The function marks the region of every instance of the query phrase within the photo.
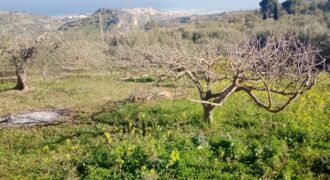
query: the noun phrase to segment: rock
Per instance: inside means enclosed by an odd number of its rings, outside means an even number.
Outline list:
[[[17,127],[29,125],[30,126],[41,124],[49,124],[57,122],[61,119],[67,115],[67,112],[62,110],[42,110],[40,111],[35,111],[23,114],[13,115],[8,115],[8,116],[4,118],[0,118],[0,127]]]

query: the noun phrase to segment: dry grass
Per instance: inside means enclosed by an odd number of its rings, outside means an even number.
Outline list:
[[[107,102],[121,100],[127,98],[134,89],[141,88],[153,88],[154,84],[152,83],[143,83],[125,82],[117,81],[114,75],[107,73],[97,73],[95,74],[90,73],[86,74],[72,74],[64,76],[47,84],[38,76],[32,76],[30,80],[33,87],[31,90],[23,92],[8,89],[14,86],[14,82],[0,83],[0,117],[5,115],[31,111],[41,109],[63,109],[72,111],[76,111],[80,113],[92,113],[102,109]],[[168,88],[161,88],[164,90],[171,90]]]

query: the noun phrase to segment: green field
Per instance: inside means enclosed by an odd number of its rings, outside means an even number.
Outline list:
[[[125,11],[109,9],[101,9],[81,19],[57,19],[20,12],[0,12],[0,179],[88,179],[92,180],[115,179],[237,179],[241,180],[250,179],[317,179],[330,180],[330,0],[305,4],[300,1],[288,0],[292,7],[279,7],[275,0],[263,0],[266,4],[262,11],[237,11],[228,13],[197,15],[172,19],[168,17],[145,15],[135,24],[133,17]],[[63,110],[67,116],[53,123],[18,127],[8,125],[12,116],[45,110]],[[27,73],[28,89],[13,90],[17,79],[15,69],[21,66]],[[193,103],[189,98],[219,105],[214,112],[214,122],[206,118],[201,103]],[[276,111],[283,101],[293,97],[293,101],[280,113],[271,113],[263,109]],[[252,93],[270,104],[263,108],[258,107]],[[229,98],[223,98],[223,105],[215,100],[226,96],[226,92]],[[198,94],[197,86],[206,91]],[[219,91],[225,87],[234,87],[226,91]],[[315,86],[313,76],[317,77]]]
[[[128,88],[140,86],[152,86],[152,84],[146,84],[117,82],[108,77],[93,76],[61,79],[46,85],[35,80],[35,89],[23,95],[16,92],[6,92],[1,94],[1,114],[30,109],[56,108],[60,107],[79,111],[74,124],[62,124],[54,126],[27,128],[4,129],[0,130],[0,176],[4,179],[74,179],[78,178],[89,179],[156,179],[185,179],[189,178],[200,179],[256,179],[260,178],[269,179],[275,178],[284,179],[329,179],[330,147],[330,126],[329,122],[330,112],[330,76],[322,73],[319,84],[292,104],[287,110],[278,114],[272,114],[258,108],[246,95],[238,94],[230,98],[224,106],[216,110],[214,126],[210,127],[204,124],[201,116],[202,110],[199,104],[195,104],[184,100],[158,100],[146,103],[133,104],[129,103],[120,104],[110,103],[124,98],[129,94]],[[10,85],[6,83],[0,85],[0,89],[5,89]],[[112,88],[115,83],[119,84],[116,89]]]

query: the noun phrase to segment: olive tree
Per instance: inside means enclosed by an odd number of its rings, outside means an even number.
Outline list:
[[[60,47],[61,39],[59,33],[53,32],[46,32],[39,36],[25,35],[30,37],[19,37],[15,38],[11,37],[2,38],[2,43],[0,46],[0,51],[4,59],[8,59],[11,64],[15,66],[15,70],[17,78],[17,82],[14,89],[21,90],[26,90],[29,88],[29,84],[27,76],[27,65],[30,64],[34,65],[42,74],[46,81],[50,72],[55,70],[56,65],[60,62],[57,58],[58,52],[55,51]]]
[[[195,86],[199,95],[199,99],[185,98],[191,101],[199,103],[202,105],[204,112],[204,120],[211,124],[213,120],[212,112],[217,107],[221,107],[232,94],[242,92],[246,93],[258,106],[268,111],[275,113],[283,110],[295,99],[301,94],[310,89],[315,83],[318,72],[316,66],[315,56],[319,52],[310,44],[305,42],[301,42],[295,37],[285,37],[278,35],[273,35],[262,41],[258,39],[256,35],[243,35],[236,37],[228,35],[226,42],[218,40],[207,40],[203,43],[197,44],[190,41],[186,41],[177,36],[172,33],[168,35],[161,34],[154,34],[150,35],[142,33],[134,38],[128,37],[126,43],[121,45],[130,59],[138,65],[142,65],[151,69],[165,72],[172,77],[187,77]]]
[[[32,59],[37,54],[36,41],[24,40],[20,41],[16,41],[11,43],[6,44],[5,46],[1,45],[0,47],[1,51],[1,54],[8,57],[15,67],[16,77],[17,75],[17,80],[16,85],[14,89],[21,90],[27,90],[29,87],[29,85],[27,77],[26,65],[30,59]]]

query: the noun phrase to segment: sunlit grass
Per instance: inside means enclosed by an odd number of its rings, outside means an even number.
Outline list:
[[[2,104],[6,104],[8,108],[1,113],[38,108],[64,108],[89,112],[78,124],[65,124],[47,127],[38,127],[26,129],[6,129],[0,130],[0,176],[6,179],[17,178],[34,179],[38,177],[53,179],[98,178],[108,178],[117,173],[118,177],[146,177],[157,174],[161,177],[170,178],[175,174],[180,177],[212,178],[229,179],[243,177],[250,178],[270,175],[276,172],[279,178],[283,177],[302,178],[308,179],[319,176],[311,173],[323,172],[327,162],[323,159],[328,157],[330,147],[329,140],[330,128],[329,121],[330,115],[329,74],[322,74],[318,84],[310,91],[303,95],[284,111],[278,114],[273,114],[257,107],[245,93],[234,94],[221,108],[217,108],[215,112],[215,121],[213,127],[208,127],[203,124],[201,113],[202,109],[200,105],[184,100],[162,100],[136,104],[121,104],[102,111],[106,101],[113,101],[123,99],[130,93],[131,89],[142,85],[138,83],[119,82],[108,76],[95,76],[80,78],[66,78],[51,82],[47,84],[37,79],[32,80],[35,90],[24,93],[13,91],[3,92],[1,96]],[[319,178],[327,178],[324,173]]]
[[[14,88],[15,84],[16,83],[8,81],[6,82],[0,83],[0,93],[3,92],[10,90]]]
[[[104,74],[102,75],[98,74],[88,74],[88,76],[73,77],[68,76],[46,83],[38,76],[32,76],[30,82],[32,88],[25,92],[13,91],[9,90],[14,87],[14,83],[8,83],[0,84],[0,97],[1,101],[0,108],[0,116],[10,113],[15,113],[38,109],[65,109],[74,111],[87,112],[91,113],[100,110],[109,101],[117,101],[126,98],[135,89],[142,86],[152,88],[153,84],[145,84],[130,82],[122,82],[117,80],[113,76]]]

